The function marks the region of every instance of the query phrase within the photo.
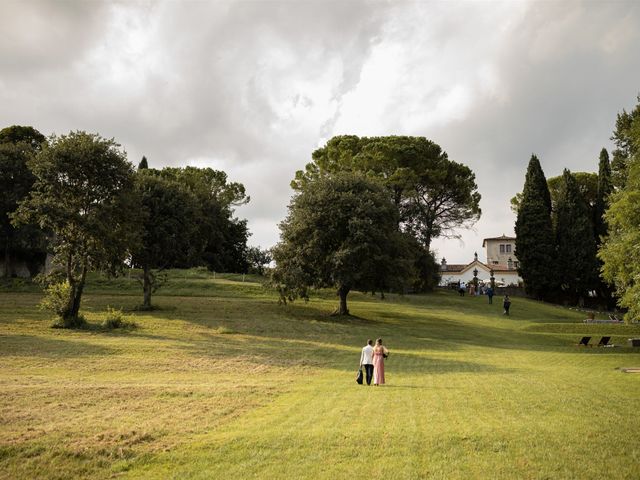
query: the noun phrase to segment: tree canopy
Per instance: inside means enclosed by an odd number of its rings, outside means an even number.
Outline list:
[[[283,300],[307,296],[308,288],[336,287],[340,302],[336,314],[348,315],[347,296],[352,289],[371,291],[386,287],[402,288],[409,281],[413,258],[409,254],[406,239],[398,229],[398,213],[387,192],[380,183],[359,173],[342,172],[331,175],[307,179],[290,201],[288,217],[280,224],[281,240],[272,250],[276,265],[272,279],[279,289]]]
[[[577,184],[578,188],[586,203],[591,207],[595,205],[598,194],[598,183],[599,179],[598,174],[590,172],[571,172]],[[556,208],[560,194],[561,188],[563,184],[563,175],[558,176],[547,179],[547,184],[550,197],[553,222],[555,225],[555,216]],[[510,201],[512,211],[517,214],[521,203],[523,194],[519,191]]]
[[[14,273],[14,264],[16,259],[24,260],[33,275],[44,262],[46,254],[45,238],[43,233],[36,225],[26,224],[19,226],[12,225],[11,214],[16,210],[19,203],[27,196],[33,185],[35,178],[28,167],[28,163],[41,148],[46,139],[43,135],[32,127],[20,126],[12,126],[0,130],[0,192],[0,248],[4,255],[4,276],[9,277]]]
[[[640,320],[640,157],[636,156],[629,164],[628,175],[625,187],[612,196],[611,204],[605,215],[605,219],[609,227],[608,234],[599,252],[599,257],[603,262],[602,273],[605,279],[614,286],[619,297],[619,305],[628,309],[627,320]]]
[[[617,131],[624,132],[616,142],[619,150],[624,150],[625,158],[624,182],[617,182],[621,187],[609,197],[610,205],[604,217],[608,227],[608,235],[604,240],[598,256],[603,262],[602,271],[603,277],[614,286],[619,297],[618,304],[628,309],[627,320],[640,320],[640,172],[640,103],[631,114],[623,115],[624,129],[618,127],[622,117],[618,116]],[[617,154],[614,150],[614,161]]]
[[[298,171],[292,183],[292,188],[300,190],[308,181],[338,172],[358,172],[375,177],[381,181],[398,210],[398,220],[402,228],[413,235],[428,251],[433,239],[440,236],[455,236],[454,229],[471,225],[480,218],[481,211],[479,205],[480,199],[474,173],[466,166],[449,159],[447,153],[437,144],[423,137],[396,136],[376,137],[336,136],[329,140],[325,146],[313,152],[311,163],[307,164],[304,171]]]
[[[629,164],[632,159],[637,156],[640,151],[640,146],[637,139],[640,135],[640,95],[637,96],[638,103],[630,113],[624,110],[617,115],[614,131],[611,138],[616,146],[613,152],[613,158],[611,162],[612,180],[613,186],[619,189],[624,187],[628,173]]]
[[[138,170],[142,170],[147,169],[149,168],[148,161],[146,157],[147,156],[143,156],[138,166]]]
[[[133,167],[127,160],[125,154],[114,141],[105,139],[96,134],[77,131],[51,139],[29,164],[35,177],[32,190],[16,212],[16,222],[36,222],[42,228],[51,232],[54,254],[54,264],[63,270],[68,287],[65,291],[65,305],[60,313],[64,327],[71,327],[78,324],[80,303],[88,269],[112,269],[122,265],[136,230],[136,209],[132,206]]]
[[[197,214],[198,208],[196,197],[187,189],[176,181],[168,180],[150,173],[145,168],[135,174],[136,199],[140,209],[140,239],[131,247],[131,258],[133,265],[142,269],[141,281],[143,288],[143,307],[147,309],[151,308],[151,295],[164,283],[159,273],[170,265],[186,263],[200,255],[207,240],[200,236],[198,226],[200,219]]]
[[[555,242],[551,216],[551,198],[546,179],[538,158],[533,154],[527,169],[521,202],[519,207],[515,226],[516,240],[516,255],[519,262],[518,270],[524,281],[525,289],[528,293],[538,298],[548,298],[555,287],[556,269]]]
[[[561,289],[567,296],[573,300],[579,301],[585,297],[589,291],[595,289],[597,285],[596,254],[596,246],[593,228],[591,212],[582,195],[575,178],[566,168],[563,174],[563,181],[559,190],[557,213],[556,241],[557,245],[557,265],[558,277]]]
[[[248,268],[247,251],[247,240],[250,234],[248,229],[246,220],[234,218],[234,207],[249,203],[250,197],[246,195],[244,185],[236,182],[229,182],[226,172],[205,168],[190,167],[180,168],[173,168],[169,167],[153,171],[163,178],[174,181],[184,186],[196,197],[199,208],[198,220],[199,237],[207,239],[205,245],[199,257],[195,257],[188,263],[174,263],[174,267],[186,267],[204,265],[211,270],[218,271],[246,272]]]

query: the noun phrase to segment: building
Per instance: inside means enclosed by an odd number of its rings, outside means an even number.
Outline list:
[[[516,269],[519,267],[518,262],[515,256],[515,237],[509,237],[504,235],[492,238],[484,238],[482,246],[486,252],[486,264],[490,266],[511,266]]]
[[[518,262],[515,256],[515,237],[502,236],[484,239],[482,244],[486,254],[486,264],[480,261],[476,252],[473,261],[467,264],[448,264],[443,257],[440,267],[441,280],[440,285],[445,286],[460,282],[469,283],[477,273],[478,280],[488,283],[493,273],[496,284],[500,286],[519,285],[523,282],[517,271]]]

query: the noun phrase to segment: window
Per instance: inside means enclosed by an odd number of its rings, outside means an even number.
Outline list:
[[[494,260],[493,263],[494,265],[498,265],[500,263],[496,260]]]
[[[499,247],[500,253],[505,253],[505,246],[504,244],[500,244]]]
[[[506,246],[505,244],[506,249],[506,253],[511,253],[511,249],[512,245],[511,244],[507,244]]]

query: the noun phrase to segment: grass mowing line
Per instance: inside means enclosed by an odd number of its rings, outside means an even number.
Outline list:
[[[213,473],[228,478],[343,478],[372,472],[392,478],[534,478],[638,478],[638,436],[632,422],[640,386],[633,375],[621,375],[615,368],[629,363],[630,348],[582,351],[564,344],[567,334],[545,330],[527,332],[524,327],[577,323],[580,314],[518,298],[511,318],[502,317],[498,306],[441,292],[426,296],[390,296],[384,303],[365,294],[352,294],[351,310],[359,317],[346,320],[326,317],[336,303],[333,292],[321,292],[309,302],[280,307],[262,291],[248,285],[212,284],[205,297],[202,284],[184,278],[179,288],[188,296],[156,296],[160,311],[130,313],[141,328],[124,334],[48,331],[44,313],[31,311],[38,294],[0,295],[0,333],[0,354],[3,364],[0,380],[0,477],[87,478],[121,474],[149,478],[209,478]],[[383,335],[393,352],[388,364],[389,386],[378,389],[357,386],[353,379],[363,339]],[[114,296],[109,285],[97,286],[84,304],[97,321],[107,304],[132,309],[141,300],[129,284],[131,295]],[[11,388],[11,384],[34,384],[34,388]]]

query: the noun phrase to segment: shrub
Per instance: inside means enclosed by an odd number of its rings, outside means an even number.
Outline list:
[[[44,290],[45,295],[40,304],[40,308],[51,311],[61,319],[68,308],[68,304],[71,293],[71,286],[66,280],[61,282],[51,283]]]
[[[108,307],[107,312],[105,319],[102,324],[102,327],[109,330],[121,328],[136,328],[136,323],[125,320],[122,310]]]
[[[71,287],[67,280],[62,281],[58,281],[48,284],[44,291],[45,295],[39,305],[41,309],[48,310],[57,315],[52,327],[57,328],[81,328],[86,326],[86,320],[81,314],[74,318],[65,316],[69,308],[69,300],[71,296]]]

